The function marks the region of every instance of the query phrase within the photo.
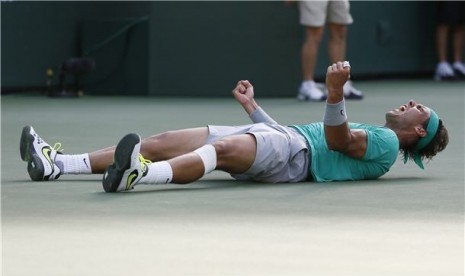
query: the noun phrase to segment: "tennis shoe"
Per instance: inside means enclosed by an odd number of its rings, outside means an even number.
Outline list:
[[[344,85],[343,88],[344,98],[350,100],[359,100],[363,99],[363,95],[362,92],[354,87],[352,81],[348,80]]]
[[[60,150],[61,144],[57,143],[52,147],[43,140],[34,130],[31,126],[25,126],[22,131],[20,142],[20,151],[21,159],[27,162],[27,170],[30,177],[33,181],[49,181],[58,179],[62,172],[55,162],[56,154],[61,154]]]
[[[144,159],[140,153],[141,139],[139,135],[132,133],[123,137],[119,142],[116,147],[114,155],[114,163],[108,166],[104,174],[102,182],[104,191],[107,192],[113,192],[128,191],[134,188],[135,185],[139,182],[141,178],[147,174],[148,170],[148,165],[151,161]]]
[[[451,80],[455,79],[455,76],[454,71],[450,64],[447,62],[439,62],[436,68],[434,79],[439,81],[442,80]]]
[[[461,62],[457,61],[453,63],[452,67],[456,75],[460,77],[461,78],[465,78],[465,64]]]
[[[325,101],[327,97],[325,93],[317,86],[315,82],[307,83],[309,82],[304,82],[300,87],[298,92],[297,99],[300,101],[317,101],[317,102],[321,101]]]

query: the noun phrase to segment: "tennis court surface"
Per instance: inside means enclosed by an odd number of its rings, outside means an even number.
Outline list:
[[[61,142],[66,153],[83,153],[116,144],[125,133],[136,132],[144,137],[167,130],[217,124],[231,125],[250,123],[248,117],[233,97],[216,99],[206,98],[84,97],[73,99],[53,99],[38,95],[10,95],[1,97],[1,180],[3,275],[61,275],[318,275],[397,275],[446,276],[464,275],[464,124],[465,82],[440,83],[431,81],[369,81],[356,84],[364,92],[365,100],[346,102],[349,121],[383,125],[385,112],[413,99],[435,109],[449,130],[450,142],[446,150],[427,163],[424,171],[411,164],[404,165],[400,158],[389,173],[375,181],[327,183],[265,184],[235,181],[225,173],[215,172],[195,183],[183,186],[172,185],[140,186],[130,193],[107,194],[103,192],[100,175],[65,175],[55,182],[31,182],[19,154],[19,139],[23,125],[31,125],[50,144]],[[257,101],[273,118],[282,124],[305,123],[322,120],[324,103],[297,102],[294,98],[266,98],[266,91],[255,90]]]

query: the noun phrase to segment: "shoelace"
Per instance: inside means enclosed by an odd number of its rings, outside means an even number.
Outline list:
[[[56,142],[58,143],[55,143],[53,147],[52,146],[53,150],[55,150],[57,152],[61,153],[65,150],[62,148],[62,144],[60,142]]]
[[[139,153],[139,160],[141,164],[142,168],[143,166],[143,171],[144,173],[147,169],[147,166],[151,164],[153,162],[149,160],[144,158],[142,155],[142,154]]]

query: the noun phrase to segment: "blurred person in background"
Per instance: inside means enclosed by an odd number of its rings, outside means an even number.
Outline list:
[[[305,27],[305,39],[303,43],[301,52],[302,74],[303,79],[297,94],[297,99],[303,101],[325,101],[327,96],[321,89],[321,85],[316,84],[314,78],[315,68],[317,61],[319,47],[323,36],[325,25],[327,25],[329,32],[328,50],[330,62],[334,63],[338,61],[346,59],[346,48],[347,26],[354,21],[350,13],[350,5],[348,0],[336,1],[330,0],[324,1],[297,1],[300,14],[300,24]],[[354,99],[359,100],[363,98],[362,92],[354,88],[352,81],[348,80],[344,86],[344,97],[347,99]],[[285,0],[285,3],[289,5],[297,2],[293,0]]]
[[[436,46],[438,62],[436,69],[434,78],[437,80],[447,80],[459,78],[465,78],[465,65],[462,60],[462,56],[464,49],[465,19],[465,2],[461,1],[438,1],[436,4],[437,10]],[[449,35],[451,35],[452,45],[452,56],[453,60],[452,64],[448,62]]]

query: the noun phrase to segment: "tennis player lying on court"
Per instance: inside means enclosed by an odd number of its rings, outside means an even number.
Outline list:
[[[28,163],[27,168],[31,179],[37,181],[54,180],[63,174],[80,174],[103,173],[103,187],[106,192],[129,191],[139,184],[191,183],[214,170],[226,171],[235,179],[264,182],[337,181],[375,179],[385,174],[395,162],[399,153],[403,154],[404,162],[411,159],[423,169],[422,159],[430,159],[445,148],[448,143],[448,133],[442,121],[433,110],[412,100],[386,113],[384,127],[348,122],[343,95],[343,85],[349,79],[350,65],[346,62],[339,62],[328,67],[326,77],[328,94],[323,122],[300,125],[283,126],[277,123],[255,103],[253,85],[247,80],[239,81],[233,92],[235,98],[247,112],[254,124],[239,126],[211,126],[171,131],[152,136],[142,140],[136,133],[128,134],[120,140],[117,146],[79,155],[67,155],[60,153],[56,147],[51,147],[29,126],[24,127],[21,138],[20,147],[21,158]]]

